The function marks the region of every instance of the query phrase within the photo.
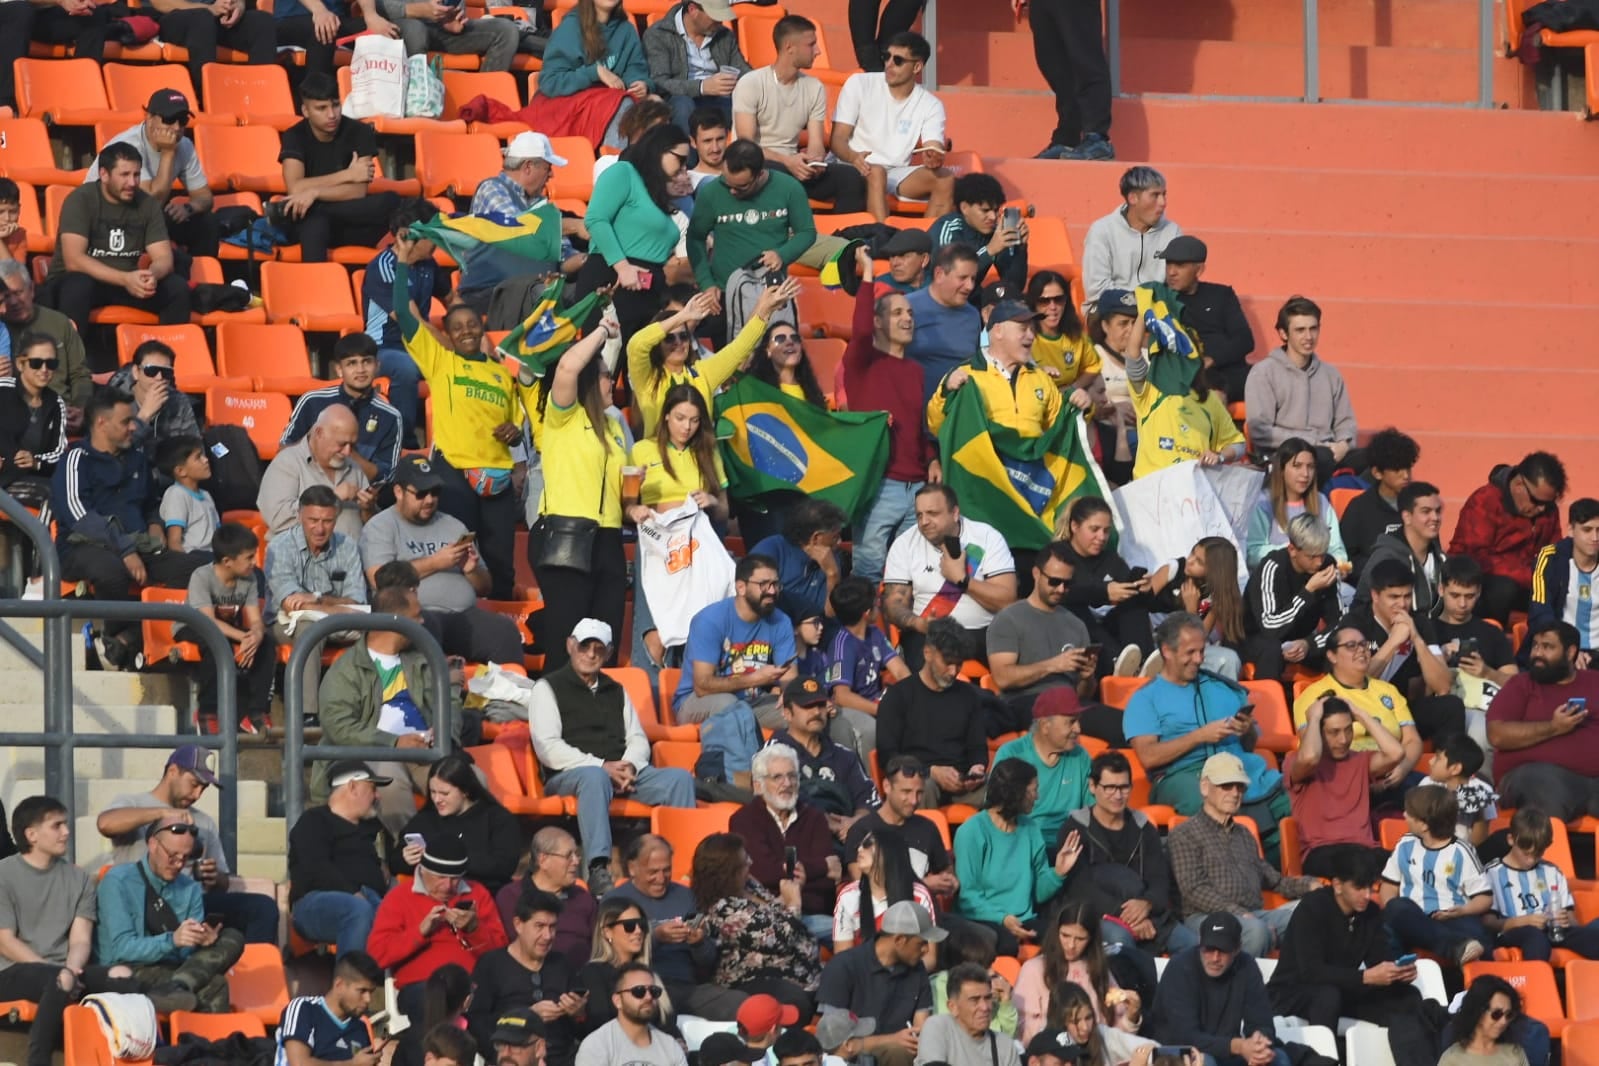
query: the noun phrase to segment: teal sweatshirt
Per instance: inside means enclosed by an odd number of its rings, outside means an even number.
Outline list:
[[[1062,755],[1053,767],[1046,765],[1035,747],[1031,733],[1017,738],[1000,747],[994,757],[995,763],[1006,758],[1019,758],[1033,765],[1038,773],[1039,797],[1028,818],[1037,828],[1047,850],[1054,847],[1060,831],[1071,812],[1090,805],[1088,779],[1092,760],[1085,749],[1079,745]]]
[[[584,51],[579,20],[573,11],[553,31],[546,46],[538,79],[538,91],[549,97],[570,96],[600,83],[595,63],[589,61]],[[607,45],[607,53],[599,62],[618,75],[625,86],[641,81],[653,91],[653,86],[639,35],[631,19],[618,7],[618,17],[601,24]]]
[[[1036,916],[1038,904],[1051,898],[1062,886],[1037,826],[1024,816],[1012,833],[1001,832],[985,809],[961,825],[955,834],[954,847],[957,876],[961,884],[956,909],[967,918],[998,924],[1008,914],[1026,922]]]
[[[719,176],[700,185],[686,236],[688,256],[700,288],[725,288],[730,274],[767,250],[776,250],[785,266],[792,264],[814,244],[818,236],[804,185],[787,173],[769,169],[766,185],[748,200],[734,197]],[[707,252],[707,237],[714,237],[714,252]]]
[[[590,236],[590,247],[613,267],[624,259],[659,264],[671,257],[681,237],[676,223],[654,203],[637,171],[629,162],[617,162],[603,172],[595,184],[585,217]]]

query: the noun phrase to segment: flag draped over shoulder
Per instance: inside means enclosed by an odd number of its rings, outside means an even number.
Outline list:
[[[545,288],[529,317],[507,334],[497,347],[508,368],[526,383],[544,376],[554,365],[564,351],[580,337],[581,325],[607,298],[599,292],[592,293],[565,309],[559,308],[559,300],[565,285],[565,279],[558,277]]]
[[[1180,295],[1162,282],[1140,286],[1136,291],[1139,312],[1147,331],[1146,353],[1150,362],[1150,381],[1161,394],[1183,396],[1190,391],[1202,363],[1200,344],[1180,320],[1183,307]]]
[[[947,402],[945,420],[938,437],[944,481],[956,491],[963,513],[996,527],[1014,549],[1037,550],[1052,541],[1057,518],[1078,496],[1110,497],[1110,491],[1088,445],[1086,422],[1074,408],[1067,408],[1041,436],[1029,438],[990,421],[981,393],[975,387],[958,388]]]
[[[547,224],[535,210],[515,217],[499,214],[477,215],[468,213],[454,216],[439,215],[430,221],[412,224],[410,236],[430,239],[458,261],[481,246],[492,246],[495,250],[533,260],[550,260],[551,234],[542,232]],[[559,249],[560,237],[558,232],[554,235],[554,246]]]
[[[863,514],[879,488],[888,462],[889,438],[887,412],[831,412],[790,396],[761,380],[742,375],[716,398],[717,433],[731,496],[748,501],[776,491],[796,491],[837,504],[853,522]]]

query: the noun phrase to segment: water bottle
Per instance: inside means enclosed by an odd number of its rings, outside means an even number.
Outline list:
[[[1563,943],[1565,939],[1565,930],[1561,920],[1560,907],[1554,892],[1550,891],[1546,896],[1544,909],[1546,929],[1546,933],[1551,944],[1557,946]]]

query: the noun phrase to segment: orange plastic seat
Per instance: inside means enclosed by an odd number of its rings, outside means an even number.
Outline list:
[[[822,384],[824,392],[830,392],[836,374],[841,366],[846,346],[846,340],[829,337],[818,339],[809,339],[804,342],[805,352],[811,363],[818,382]],[[989,675],[985,667],[983,672],[974,676],[973,680],[981,680]]]
[[[289,1001],[289,992],[280,950],[275,943],[246,945],[243,954],[227,974],[230,1000],[236,1012],[251,1015],[264,1026],[276,1027]]]
[[[855,298],[840,290],[829,289],[814,281],[802,282],[796,302],[796,312],[802,334],[807,337],[823,336],[848,340],[852,332]]]
[[[1128,678],[1111,675],[1100,679],[1100,699],[1105,705],[1125,710],[1133,694],[1149,680],[1141,677]]]
[[[510,746],[500,743],[490,743],[465,749],[486,777],[489,790],[500,803],[513,813],[529,813],[523,810],[528,799],[527,789],[518,770],[515,758]]]
[[[1042,215],[1027,219],[1028,231],[1028,253],[1030,269],[1050,269],[1061,273],[1070,279],[1080,275],[1064,219],[1057,216]],[[1031,265],[1036,258],[1037,268]]]
[[[666,725],[662,723],[657,711],[656,695],[651,688],[648,675],[643,669],[636,667],[605,668],[606,674],[624,686],[645,731],[650,741],[698,742],[700,728],[696,725]]]
[[[176,89],[195,107],[198,97],[187,67],[171,63],[148,65],[137,65],[122,63],[107,63],[102,69],[107,100],[112,110],[142,113],[152,95],[160,89]],[[238,116],[208,98],[206,108],[202,111],[197,109],[192,115],[194,125],[209,124],[238,125]]]
[[[285,194],[286,186],[279,161],[280,141],[277,131],[269,125],[222,126],[207,125],[194,128],[194,140],[200,162],[210,181],[220,185],[225,176],[227,188],[237,191],[247,191],[263,194]]]
[[[27,182],[39,185],[58,184],[75,186],[83,181],[85,171],[58,167],[45,122],[37,117],[0,117],[0,174],[21,182]]]
[[[94,1009],[84,1005],[69,1005],[63,1011],[63,1038],[64,1062],[76,1066],[151,1066],[153,1059],[114,1059],[108,1042],[101,1030]]]
[[[1525,1015],[1542,1022],[1550,1029],[1551,1034],[1561,1033],[1567,1020],[1556,983],[1553,969],[1548,962],[1539,961],[1503,962],[1476,961],[1468,964],[1462,969],[1467,986],[1479,976],[1492,975],[1502,978],[1514,987],[1522,997],[1522,1010]]]
[[[0,1016],[12,1025],[32,1022],[37,1015],[37,1004],[29,1000],[16,1000],[12,1001],[0,1001]]]
[[[287,396],[281,393],[213,387],[206,391],[206,417],[213,424],[237,425],[245,429],[263,461],[270,461],[279,451],[279,439],[292,414],[292,407]]]
[[[568,160],[566,167],[553,167],[546,194],[551,200],[572,199],[586,202],[591,198],[593,190],[593,167],[596,160],[596,153],[589,141],[581,137],[556,137],[551,139],[552,151]]]
[[[143,113],[142,103],[134,110],[119,110],[111,106],[106,95],[100,64],[90,59],[42,60],[24,57],[14,63],[16,99],[19,113],[26,117],[38,117],[51,124],[65,126],[91,126],[99,122],[120,122],[127,126],[139,121]]]
[[[1599,1021],[1582,1021],[1569,1024],[1564,1031],[1562,1043],[1561,1059],[1563,1066],[1599,1066]]]
[[[201,658],[199,645],[193,643],[176,641],[174,635],[175,623],[167,620],[143,620],[141,626],[146,661],[153,664],[160,662],[185,662],[198,663]],[[154,587],[143,587],[140,593],[141,603],[185,604],[187,593],[183,590]]]
[[[1279,821],[1278,826],[1279,833],[1280,865],[1283,873],[1287,876],[1303,876],[1303,845],[1297,820],[1291,816],[1286,816]]]
[[[442,76],[444,91],[443,117],[459,118],[461,108],[478,96],[485,96],[517,111],[523,106],[514,76],[508,71],[486,72],[445,70]],[[501,139],[508,139],[528,129],[525,123],[514,121],[501,122],[471,122],[466,126],[470,133],[487,133]]]
[[[1388,818],[1382,820],[1379,824],[1381,846],[1385,850],[1391,851],[1396,847],[1400,840],[1409,830],[1406,821],[1401,818]]]
[[[466,122],[457,119],[417,117],[393,117],[378,115],[360,120],[370,123],[379,134],[388,135],[412,136],[424,132],[466,132]],[[351,74],[349,66],[337,69],[340,98],[347,98],[351,90]],[[474,56],[469,58],[474,61],[470,68],[475,70],[479,58]],[[445,62],[462,57],[444,56]]]
[[[1335,512],[1341,520],[1348,505],[1354,498],[1361,494],[1363,490],[1356,488],[1333,488],[1329,494],[1329,498]]]
[[[242,65],[222,63],[208,63],[202,69],[201,79],[207,110],[233,114],[242,125],[259,125],[282,131],[297,123],[302,117],[294,106],[286,70],[280,65]]]
[[[262,1038],[266,1037],[266,1027],[263,1021],[254,1014],[243,1012],[217,1014],[177,1011],[170,1016],[171,1041],[176,1045],[183,1034],[190,1034],[212,1041],[222,1041],[237,1033],[247,1037]]]
[[[776,48],[772,36],[776,23],[787,13],[780,5],[766,8],[746,8],[740,10],[735,29],[740,51],[753,69],[773,64],[776,58]]]
[[[179,391],[189,394],[202,394],[211,387],[250,389],[253,383],[247,378],[222,378],[217,375],[203,330],[197,325],[149,325],[123,324],[116,328],[118,365],[126,365],[132,361],[134,351],[147,340],[158,340],[172,348],[175,355],[176,383]]]
[[[313,376],[303,333],[297,326],[286,324],[228,323],[218,327],[216,356],[219,375],[227,377],[251,377],[257,391],[276,392],[298,395],[325,386],[328,382]]]
[[[697,742],[660,740],[652,744],[652,765],[661,768],[677,768],[694,775],[703,747]]]
[[[481,181],[500,172],[504,160],[498,139],[491,133],[456,133],[425,131],[416,136],[416,172],[421,183],[423,195],[470,198]]]
[[[1260,731],[1257,746],[1281,755],[1298,748],[1298,739],[1293,723],[1293,719],[1281,686],[1277,681],[1246,681],[1241,683],[1248,692],[1254,707],[1254,717]]]
[[[651,832],[662,837],[673,845],[672,877],[676,878],[689,876],[694,852],[700,841],[709,835],[728,831],[731,817],[740,807],[735,803],[714,803],[704,807],[689,808],[654,807],[649,815]]]
[[[307,263],[265,262],[260,268],[261,290],[268,320],[272,323],[290,323],[307,332],[335,332],[341,334],[363,331],[365,324],[355,305],[345,268],[334,262]]]
[[[950,824],[943,811],[937,808],[920,810],[916,812],[933,824],[938,831],[946,851],[952,850],[952,836],[950,828]]]

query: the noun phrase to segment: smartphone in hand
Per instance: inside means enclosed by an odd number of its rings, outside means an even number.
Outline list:
[[[787,846],[784,851],[784,857],[785,879],[794,879],[797,864],[797,849],[792,846]]]

